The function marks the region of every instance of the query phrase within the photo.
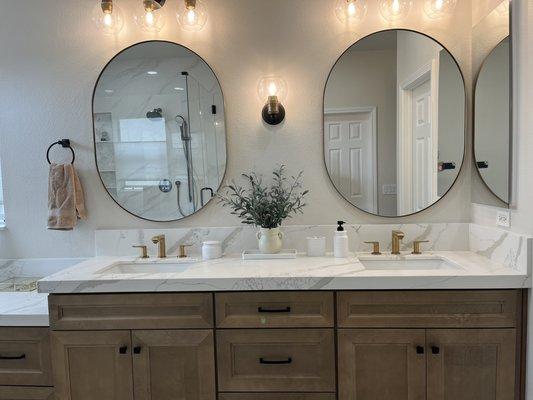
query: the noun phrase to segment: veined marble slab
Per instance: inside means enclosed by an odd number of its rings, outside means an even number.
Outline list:
[[[176,267],[176,272],[121,273],[105,273],[109,268],[121,263],[139,262],[140,260],[129,257],[101,257],[92,259],[43,279],[38,282],[39,291],[50,293],[80,293],[213,291],[274,290],[345,290],[368,289],[397,289],[522,288],[531,286],[531,281],[528,275],[489,260],[481,255],[467,251],[450,252],[446,251],[436,251],[420,256],[405,254],[401,258],[409,258],[440,257],[460,267],[456,269],[382,270],[366,270],[358,258],[336,259],[332,257],[310,257],[300,256],[292,260],[243,260],[237,256],[189,264],[188,268]],[[159,260],[154,259],[151,263],[168,264],[177,261],[170,259]]]
[[[47,294],[32,292],[17,292],[15,293],[0,293],[0,326],[49,326]]]

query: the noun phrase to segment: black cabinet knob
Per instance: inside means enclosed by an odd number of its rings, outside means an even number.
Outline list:
[[[417,346],[416,347],[416,353],[419,354],[424,354],[424,347],[419,345]]]
[[[127,352],[128,347],[126,346],[121,346],[119,349],[119,353],[122,354],[126,354]]]
[[[133,349],[134,354],[140,354],[141,352],[141,347],[139,346],[135,346]]]
[[[440,353],[440,349],[439,347],[434,345],[434,346],[431,347],[432,353],[432,354],[437,355]]]

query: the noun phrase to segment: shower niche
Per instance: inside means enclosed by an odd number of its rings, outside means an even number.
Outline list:
[[[144,219],[156,221],[171,221],[181,219],[198,211],[208,203],[219,188],[226,170],[226,139],[223,94],[215,74],[206,62],[194,52],[183,46],[168,41],[149,41],[134,45],[122,51],[108,63],[98,78],[93,95],[93,119],[96,163],[103,185],[116,203],[129,213]]]

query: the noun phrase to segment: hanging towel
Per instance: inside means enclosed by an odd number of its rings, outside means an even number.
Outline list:
[[[84,200],[83,190],[77,174],[72,164],[51,164],[49,172],[48,207],[48,229],[61,230],[72,230],[75,226],[78,219],[86,219],[86,212]]]

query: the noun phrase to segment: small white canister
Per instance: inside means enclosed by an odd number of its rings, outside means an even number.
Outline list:
[[[308,237],[307,240],[307,256],[312,257],[318,257],[325,256],[326,250],[326,238],[322,236],[323,237],[318,237],[314,236],[316,237]]]
[[[204,241],[202,247],[202,256],[204,260],[217,259],[222,257],[222,249],[221,242],[219,241]]]

